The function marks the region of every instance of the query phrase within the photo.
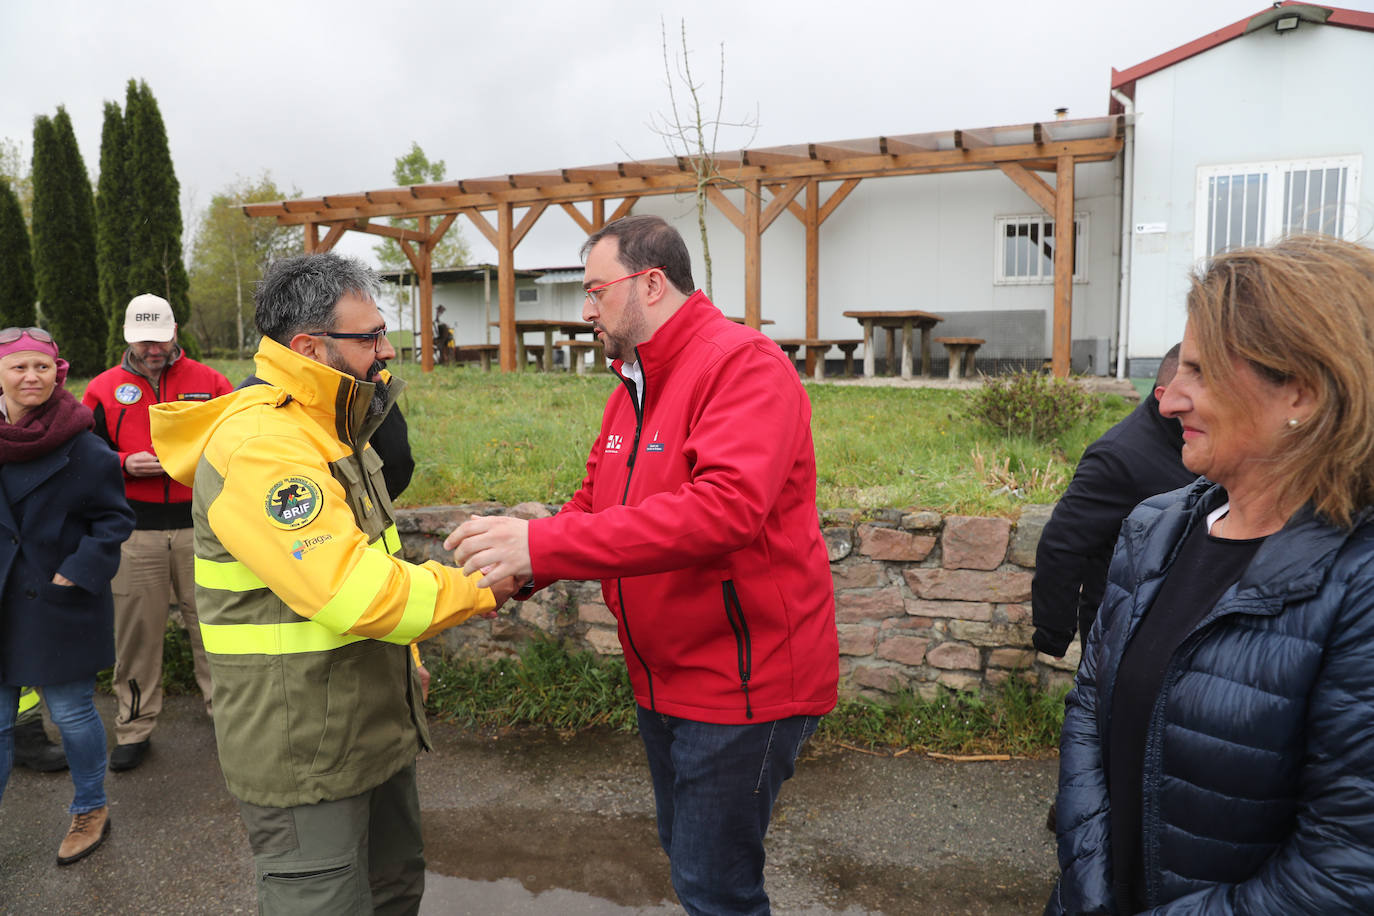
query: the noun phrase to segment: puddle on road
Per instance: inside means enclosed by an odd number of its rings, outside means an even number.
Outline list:
[[[535,896],[556,889],[579,892],[625,907],[654,907],[676,899],[671,887],[667,860],[660,847],[653,817],[604,816],[556,810],[525,810],[503,807],[426,812],[424,818],[424,843],[428,870],[441,875],[484,882],[513,879]]]
[[[948,864],[931,867],[903,867],[866,864],[847,857],[819,856],[810,869],[827,883],[833,899],[826,901],[832,905],[858,906],[879,913],[940,913],[948,916],[1039,913],[1050,894],[1055,878],[1007,868],[1001,864]]]

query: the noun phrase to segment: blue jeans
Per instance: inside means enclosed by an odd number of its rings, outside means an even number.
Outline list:
[[[95,682],[93,678],[60,684],[42,686],[41,691],[54,722],[60,732],[76,791],[68,813],[79,814],[95,810],[107,805],[104,783],[106,764],[106,733],[95,707],[93,697]],[[0,799],[3,795],[13,763],[13,732],[19,701],[20,687],[0,685]]]
[[[709,724],[655,713],[640,707],[638,711],[639,728],[646,750],[655,793],[659,839],[670,860],[672,883],[682,906],[693,916],[769,914],[769,901],[763,887],[764,841],[773,807],[783,782],[793,774],[800,746],[817,729],[818,716],[798,716],[750,725]]]

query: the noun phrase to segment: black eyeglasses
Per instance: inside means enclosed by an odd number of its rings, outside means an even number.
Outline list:
[[[342,340],[350,340],[371,341],[375,356],[380,348],[380,343],[387,333],[387,329],[384,324],[380,329],[373,332],[364,332],[360,333],[350,332],[304,332],[311,336]]]
[[[18,327],[11,327],[0,330],[0,344],[8,344],[19,340],[22,336],[27,335],[37,341],[44,343],[53,343],[53,337],[45,330],[35,327],[22,328]]]

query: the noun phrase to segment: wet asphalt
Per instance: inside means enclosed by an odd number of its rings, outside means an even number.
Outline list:
[[[806,754],[779,799],[769,836],[766,881],[775,913],[803,916],[897,916],[901,914],[1023,914],[1040,912],[1055,877],[1053,838],[1043,825],[1056,778],[1056,760],[954,763],[909,754],[894,758],[843,751]],[[542,916],[651,916],[680,913],[669,882],[667,860],[657,844],[651,786],[638,737],[608,734],[481,736],[431,722],[436,751],[421,755],[418,767],[428,869],[423,914]],[[134,771],[107,774],[113,832],[90,858],[59,869],[55,853],[68,823],[69,775],[15,770],[0,806],[0,914],[235,914],[256,912],[251,857],[236,805],[224,787],[215,755],[213,730],[197,697],[169,697],[145,763]],[[99,697],[102,716],[109,727],[113,700]]]

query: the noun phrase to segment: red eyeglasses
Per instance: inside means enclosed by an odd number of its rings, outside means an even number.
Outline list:
[[[597,304],[597,294],[609,287],[624,281],[650,272],[654,270],[664,270],[663,266],[649,268],[633,273],[594,287],[585,289],[584,294],[587,300],[591,301],[593,304]]]

